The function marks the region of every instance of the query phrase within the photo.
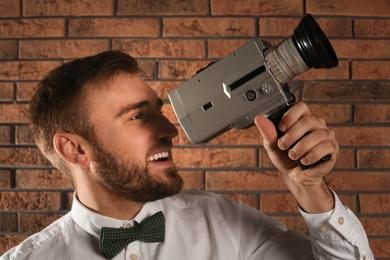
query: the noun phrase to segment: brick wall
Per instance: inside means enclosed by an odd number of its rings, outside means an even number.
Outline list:
[[[375,256],[379,259],[390,259],[390,35],[390,2],[386,0],[240,0],[88,0],[80,1],[14,0],[0,0],[0,254],[63,215],[70,209],[72,190],[66,178],[51,166],[34,145],[27,123],[28,104],[37,83],[48,71],[65,61],[112,49],[118,49],[137,57],[144,71],[144,77],[163,99],[167,101],[167,93],[193,75],[195,71],[212,61],[223,57],[249,41],[259,36],[275,44],[290,35],[304,13],[308,12],[314,15],[332,43],[340,60],[339,67],[329,70],[311,70],[297,78],[304,81],[304,87],[296,96],[308,103],[315,114],[324,118],[336,133],[341,149],[335,171],[328,176],[329,185],[339,193],[341,198],[357,215],[365,227]],[[281,220],[290,228],[306,231],[293,199],[265,156],[256,128],[239,131],[232,130],[205,145],[191,145],[181,128],[174,150],[177,165],[186,182],[185,191],[196,192],[205,190],[226,194]],[[165,114],[177,124],[172,108],[166,105]]]

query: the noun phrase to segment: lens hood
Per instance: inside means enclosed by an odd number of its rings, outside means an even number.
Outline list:
[[[300,22],[298,26],[294,31],[294,33],[291,38],[294,44],[302,58],[305,62],[310,68],[330,68],[338,66],[338,59],[334,50],[328,39],[311,14],[307,14]]]

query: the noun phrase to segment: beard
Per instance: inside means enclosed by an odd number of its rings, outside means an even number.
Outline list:
[[[97,159],[95,169],[103,184],[116,194],[125,199],[140,203],[144,203],[153,201],[175,195],[181,191],[183,184],[183,179],[178,173],[175,167],[168,168],[154,173],[150,172],[145,163],[143,165],[132,160],[125,160],[119,155],[109,152],[102,148],[102,145],[93,145]]]

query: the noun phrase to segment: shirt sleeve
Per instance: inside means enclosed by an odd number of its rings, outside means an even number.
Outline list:
[[[335,192],[331,190],[334,195],[335,201],[335,208],[328,212],[320,214],[309,214],[305,212],[300,208],[300,211],[305,220],[312,243],[313,251],[315,258],[319,260],[326,259],[332,260],[335,259],[341,259],[346,260],[350,259],[369,260],[374,260],[374,257],[368,243],[368,239],[364,229],[360,222],[352,211],[342,204]]]

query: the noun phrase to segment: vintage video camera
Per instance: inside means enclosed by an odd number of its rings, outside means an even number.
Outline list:
[[[202,143],[207,142],[232,128],[239,129],[248,128],[254,124],[254,118],[260,114],[269,118],[276,126],[284,114],[295,102],[293,91],[286,82],[312,68],[330,68],[338,66],[338,59],[329,41],[312,16],[308,13],[300,22],[293,35],[274,46],[267,42],[259,39],[251,41],[219,61],[212,63],[200,70],[190,79],[172,91],[168,95],[179,122],[192,143]]]

